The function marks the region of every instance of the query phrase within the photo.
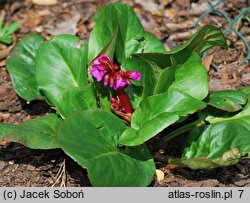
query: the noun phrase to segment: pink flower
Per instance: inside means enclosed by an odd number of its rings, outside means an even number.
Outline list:
[[[94,60],[93,65],[93,67],[91,71],[90,70],[90,75],[91,73],[92,77],[96,78],[96,79],[99,83],[103,78],[105,75],[109,70],[111,66],[110,67],[111,58],[107,56],[103,55],[100,56]]]
[[[124,76],[128,78],[139,82],[141,79],[141,73],[139,72],[129,70],[129,71],[124,72]]]
[[[111,58],[107,56],[103,55],[100,56],[94,60],[92,69],[90,72],[93,78],[94,77],[99,83],[102,79],[104,82],[104,86],[108,86],[109,85],[112,89],[116,90],[119,89],[123,89],[132,84],[130,80],[140,81],[141,79],[141,73],[139,72],[134,71],[130,70],[125,72],[121,70],[120,65],[119,67],[116,63],[111,66]]]

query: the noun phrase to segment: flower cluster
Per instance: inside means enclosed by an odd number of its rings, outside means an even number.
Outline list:
[[[131,70],[123,72],[120,67],[116,64],[111,65],[111,58],[108,56],[102,55],[95,59],[93,63],[93,67],[90,73],[91,73],[92,77],[96,78],[96,79],[99,83],[102,79],[104,82],[104,86],[108,86],[108,85],[113,89],[115,90],[124,88],[131,84],[131,79],[136,81],[140,81],[141,77],[141,76],[140,72],[132,71]]]
[[[112,109],[119,112],[126,113],[126,111],[124,107],[122,105],[120,101],[121,100],[119,100],[115,98],[111,98],[111,109]]]

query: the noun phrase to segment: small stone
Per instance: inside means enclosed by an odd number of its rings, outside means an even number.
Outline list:
[[[14,160],[12,160],[8,162],[9,165],[13,165],[14,164]]]
[[[238,176],[233,179],[234,186],[235,185],[239,187],[245,187],[243,186],[247,185],[249,178],[248,176],[245,176],[241,174],[238,175]]]
[[[210,180],[201,181],[202,183],[202,187],[215,187],[219,185],[219,181],[215,179],[208,179]]]
[[[156,169],[155,176],[155,180],[158,182],[160,182],[164,180],[164,172],[158,169]]]

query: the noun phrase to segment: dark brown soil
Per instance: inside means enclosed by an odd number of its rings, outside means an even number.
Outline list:
[[[32,150],[16,143],[12,143],[4,141],[0,141],[0,186],[90,186],[86,171],[80,167],[60,150]],[[33,4],[32,0],[16,1],[6,0],[5,3],[0,4],[0,12],[5,12],[5,18],[7,23],[18,20],[22,25],[15,35],[16,39],[33,32],[39,33],[48,38],[55,34],[66,33],[77,34],[81,39],[88,40],[89,34],[94,25],[93,20],[93,16],[97,8],[109,2],[108,0],[104,1],[84,0],[71,0],[73,1],[59,0],[58,4],[51,6],[42,6]],[[209,7],[206,0],[153,0],[149,1],[141,0],[126,1],[122,1],[132,6],[147,30],[155,34],[164,44],[167,49],[171,49],[184,43],[191,35],[194,31],[194,23]],[[214,186],[250,186],[250,160],[245,160],[234,166],[226,167],[209,171],[204,170],[176,169],[171,170],[163,167],[163,163],[157,163],[158,168],[164,172],[165,176],[164,180],[159,182],[155,180],[151,185],[155,187],[168,186],[197,186],[201,187]],[[210,78],[210,90],[229,89],[239,89],[250,84],[250,70],[249,61],[240,67],[236,66],[247,54],[247,49],[241,40],[233,33],[228,33],[227,37],[229,48],[227,51],[217,48],[210,51],[209,54],[213,56],[213,61],[217,66],[217,70],[211,67],[208,71]],[[45,102],[39,101],[34,101],[28,104],[16,95],[9,75],[5,67],[6,59],[1,50],[8,48],[1,45],[0,48],[0,122],[15,123],[20,123],[35,117],[42,116],[51,111],[50,107]],[[246,0],[226,0],[224,4],[221,4],[220,9],[224,10],[232,18],[236,17],[238,11],[250,6]],[[226,19],[219,15],[213,13],[201,20],[199,24],[201,26],[205,24],[213,24],[225,29],[227,25]],[[250,29],[249,22],[242,20],[239,26],[241,32],[247,41],[250,42]],[[62,23],[67,23],[63,27]],[[170,142],[170,147],[173,147]]]

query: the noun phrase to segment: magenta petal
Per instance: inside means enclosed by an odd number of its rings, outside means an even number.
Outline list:
[[[101,55],[95,59],[93,63],[93,66],[97,66],[96,65],[98,66],[102,64],[99,62],[99,59],[104,59],[108,61],[109,61],[109,64],[111,62],[111,58],[109,56]]]
[[[108,85],[108,81],[104,81],[104,86],[107,86]]]
[[[101,81],[106,73],[107,72],[98,70],[98,68],[97,67],[93,67],[91,71],[90,70],[90,75],[91,73],[92,77],[96,78],[96,79],[98,82]]]
[[[125,81],[127,80],[124,80],[121,76],[120,78],[116,80],[114,84],[113,89],[116,90],[119,88],[124,88],[129,84]]]
[[[130,78],[136,81],[140,81],[141,79],[141,73],[140,72],[132,71],[130,74]]]

